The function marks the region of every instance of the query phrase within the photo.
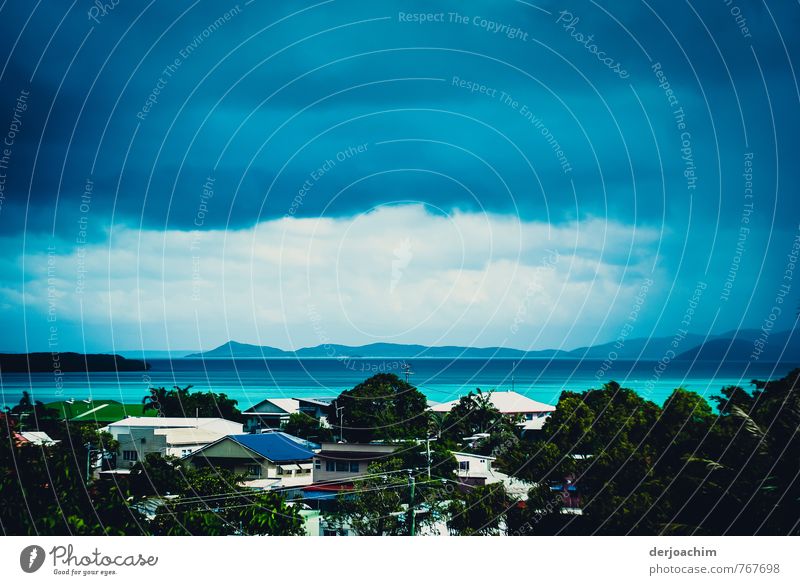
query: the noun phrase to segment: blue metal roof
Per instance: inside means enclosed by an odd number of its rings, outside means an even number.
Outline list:
[[[271,432],[273,433],[230,435],[229,438],[275,463],[303,460],[309,460],[314,456],[313,452],[302,445],[302,439],[281,432]]]

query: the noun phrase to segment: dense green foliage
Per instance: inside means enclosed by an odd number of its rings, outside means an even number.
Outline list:
[[[456,460],[448,449],[431,441],[429,453],[425,442],[406,442],[400,444],[391,458],[371,464],[363,477],[354,479],[352,487],[339,495],[331,518],[333,523],[341,528],[347,526],[359,535],[407,535],[411,533],[409,506],[413,505],[417,533],[430,529],[440,520],[446,517],[449,504],[453,498],[459,498],[463,495],[455,480]],[[430,453],[430,477],[427,471]],[[414,483],[413,498],[411,487],[412,477]]]
[[[196,469],[173,457],[164,458],[157,454],[148,454],[144,460],[137,463],[131,470],[129,484],[131,496],[137,507],[156,503],[154,516],[149,522],[148,527],[151,533],[161,535],[228,535],[239,534],[262,535],[302,535],[302,522],[296,508],[286,504],[280,494],[247,489],[240,485],[243,478],[227,470],[207,467]]]
[[[409,535],[409,526],[402,516],[406,509],[410,500],[410,484],[408,474],[399,472],[397,462],[387,461],[370,465],[368,471],[369,477],[354,482],[353,489],[344,491],[338,495],[335,509],[329,518],[329,522],[340,529],[347,526],[357,534],[365,536]]]
[[[92,426],[61,423],[61,431],[53,422],[47,433],[59,443],[43,447],[22,442],[17,435],[16,419],[6,414],[0,414],[3,433],[0,443],[0,529],[8,535],[141,535],[153,534],[186,535],[262,534],[293,535],[302,533],[302,522],[296,508],[286,504],[280,494],[248,490],[239,485],[240,478],[222,470],[210,469],[198,470],[182,468],[177,460],[152,454],[132,469],[129,482],[87,478],[88,446],[92,449],[91,457],[94,461],[103,450],[114,451],[117,446],[108,434],[95,431]],[[148,514],[148,503],[156,505],[154,517]]]
[[[55,427],[48,429],[52,437],[61,441],[55,445],[41,446],[21,443],[14,434],[17,430],[16,421],[4,413],[0,419],[0,526],[6,535],[58,535],[141,534],[142,517],[127,506],[124,495],[111,482],[86,482],[88,453],[86,445],[90,440],[97,446],[106,438],[89,429],[71,425],[65,426],[63,433],[57,433]]]
[[[505,517],[508,511],[513,508],[513,503],[506,492],[503,483],[495,483],[490,485],[476,487],[455,493],[459,497],[453,497],[449,504],[448,510],[449,514],[448,527],[451,533],[465,536],[499,534],[504,525]]]
[[[176,386],[168,390],[163,387],[151,388],[149,394],[143,398],[144,411],[155,410],[159,416],[168,417],[215,417],[239,422],[243,422],[244,418],[237,407],[238,401],[230,398],[225,393],[201,392],[190,392],[192,385],[182,387]]]
[[[507,449],[518,441],[518,431],[515,424],[518,420],[502,413],[490,402],[491,392],[485,393],[478,388],[475,393],[471,392],[461,398],[448,413],[432,413],[430,423],[437,435],[441,437],[444,443],[453,448],[459,447],[464,450],[488,455],[500,449]],[[473,447],[463,446],[464,439],[483,434],[490,435],[475,442]]]
[[[341,393],[334,403],[334,408],[342,408],[344,438],[350,442],[367,442],[375,440],[413,439],[425,437],[427,429],[427,401],[424,395],[414,387],[392,374],[378,374],[352,388]]]
[[[345,437],[350,441],[390,440],[398,446],[395,453],[350,482],[337,499],[328,521],[361,534],[410,534],[413,509],[417,534],[444,524],[452,534],[800,534],[800,438],[800,368],[781,379],[756,383],[753,392],[730,386],[713,399],[717,409],[696,393],[677,388],[661,407],[614,382],[586,392],[563,392],[556,409],[538,434],[520,437],[514,421],[498,412],[483,392],[469,393],[448,414],[429,414],[423,394],[393,375],[379,374],[341,395],[337,402],[344,407]],[[150,455],[133,468],[126,484],[87,478],[87,460],[117,449],[114,440],[91,425],[65,422],[26,395],[17,406],[0,414],[3,434],[0,450],[0,526],[5,534],[161,534],[165,535],[300,534],[303,526],[298,510],[278,493],[248,490],[241,485],[242,478],[220,469],[194,469],[176,459]],[[459,483],[452,450],[469,450],[497,457],[494,467],[531,487],[521,502],[505,490],[503,482],[474,486]],[[181,416],[186,404],[226,405],[213,416],[236,417],[235,402],[206,393],[190,394],[188,387],[156,393],[152,399],[171,416]],[[314,441],[325,429],[304,414],[290,418],[284,430]],[[43,430],[59,443],[43,447],[24,443],[18,434],[21,420],[27,430]],[[484,440],[465,442],[464,438],[486,433]]]
[[[18,430],[23,431],[40,429],[45,431],[44,427],[51,429],[56,426],[49,423],[55,423],[58,417],[58,412],[53,409],[48,408],[45,404],[40,401],[35,401],[31,399],[29,392],[23,391],[22,396],[18,404],[9,409],[5,408],[5,413],[11,415],[16,422]]]
[[[282,425],[281,430],[291,435],[317,443],[332,441],[334,437],[332,429],[321,425],[320,421],[311,416],[301,412],[297,412],[290,415],[288,420]]]
[[[562,514],[562,504],[554,505],[540,490],[527,500],[527,513],[516,519],[512,532],[540,534],[797,534],[800,517],[800,489],[797,479],[800,450],[797,433],[800,422],[800,403],[798,383],[799,369],[782,379],[767,383],[759,382],[752,394],[738,387],[725,388],[716,400],[721,410],[717,415],[699,394],[676,389],[661,408],[634,392],[611,382],[602,389],[581,393],[563,392],[555,413],[548,420],[538,441],[524,442],[501,455],[501,464],[506,472],[545,485],[563,484],[567,479],[580,489],[582,515]]]
[[[158,479],[162,486],[171,488],[171,497],[163,499],[149,525],[151,532],[157,535],[207,535],[211,536],[232,535],[303,535],[303,524],[296,507],[287,505],[280,493],[243,488],[240,484],[241,478],[226,470],[206,467],[201,469],[183,468],[175,461],[169,461],[165,467],[162,462],[157,462]],[[143,475],[149,475],[149,466],[156,461],[145,461]],[[174,468],[171,478],[168,467]]]

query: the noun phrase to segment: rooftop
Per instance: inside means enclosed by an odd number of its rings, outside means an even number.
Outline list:
[[[533,400],[513,391],[493,391],[489,396],[489,400],[501,413],[508,414],[534,412],[552,412],[556,410],[554,406]],[[443,403],[432,406],[431,410],[435,412],[449,412],[460,400],[454,400],[452,401]]]
[[[39,446],[44,446],[53,445],[60,442],[51,438],[47,433],[39,431],[23,431],[16,434],[21,438],[21,439],[28,443]]]
[[[222,422],[237,425],[241,428],[241,424],[236,422],[214,417],[201,418],[189,417],[136,417],[134,416],[113,422],[111,426],[143,427],[166,428],[197,428]]]
[[[201,428],[193,427],[171,427],[167,428],[159,428],[154,431],[156,435],[166,435],[168,444],[173,446],[180,445],[191,445],[209,443],[218,440],[224,434],[217,431],[212,431]]]
[[[231,439],[246,448],[276,463],[307,460],[312,459],[315,453],[303,445],[303,440],[288,434],[280,432],[271,432],[273,433],[253,434],[230,435],[220,440]],[[202,449],[194,453],[201,453]]]
[[[289,414],[297,412],[299,409],[299,402],[297,399],[289,398],[267,398],[255,404],[242,413],[247,415],[256,414],[271,414],[269,413],[263,413],[258,410],[258,407],[266,403],[270,403],[279,409]]]

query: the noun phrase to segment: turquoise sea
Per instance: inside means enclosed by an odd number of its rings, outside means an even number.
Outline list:
[[[673,362],[662,368],[657,362],[620,360],[612,363],[596,360],[548,359],[527,359],[516,361],[509,359],[374,359],[205,359],[147,359],[152,368],[146,372],[63,374],[60,379],[51,373],[23,374],[5,374],[0,377],[0,404],[9,406],[17,403],[23,391],[30,391],[35,399],[45,402],[66,399],[112,399],[127,403],[140,403],[150,386],[193,385],[195,389],[224,393],[239,401],[239,407],[243,409],[267,397],[333,397],[378,372],[392,372],[404,377],[404,367],[408,364],[413,371],[408,380],[435,402],[452,400],[478,387],[484,390],[514,390],[536,400],[555,405],[562,389],[577,391],[598,387],[613,379],[661,405],[675,387],[682,387],[709,397],[718,393],[723,386],[738,385],[750,389],[750,379],[780,378],[798,364],[730,362]]]

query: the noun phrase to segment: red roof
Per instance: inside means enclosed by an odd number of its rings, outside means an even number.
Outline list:
[[[351,490],[354,488],[354,484],[336,483],[338,484],[331,484],[327,485],[323,484],[319,485],[310,485],[303,488],[304,491],[331,492],[336,492],[340,491]]]

